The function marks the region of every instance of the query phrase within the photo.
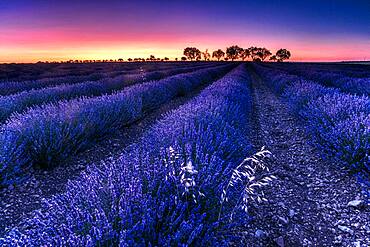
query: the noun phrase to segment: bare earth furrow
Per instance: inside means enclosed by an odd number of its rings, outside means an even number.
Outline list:
[[[356,208],[348,206],[349,202],[356,199],[363,200],[360,187],[356,182],[356,179],[343,169],[339,169],[334,163],[321,158],[320,151],[309,144],[310,137],[305,135],[304,128],[296,118],[292,115],[284,101],[272,93],[270,89],[266,87],[258,75],[251,71],[253,80],[254,112],[255,119],[253,137],[255,147],[265,145],[274,155],[271,166],[273,172],[278,178],[275,184],[266,191],[269,202],[261,205],[253,211],[254,220],[248,227],[244,240],[247,246],[264,246],[268,245],[289,246],[370,246],[369,209],[363,208]]]

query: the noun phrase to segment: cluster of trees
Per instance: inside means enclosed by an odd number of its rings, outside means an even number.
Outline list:
[[[128,58],[128,61],[131,62],[131,61],[138,62],[153,61],[169,61],[169,58],[167,57],[161,58],[157,58],[153,55],[150,55],[149,58],[137,58],[131,59],[133,58]]]
[[[292,53],[286,49],[280,49],[274,54],[271,53],[271,51],[265,48],[257,47],[253,46],[245,49],[235,45],[226,48],[226,52],[220,49],[214,51],[210,54],[207,48],[203,53],[195,47],[188,47],[184,49],[183,56],[180,60],[185,61],[189,60],[191,61],[195,60],[198,61],[203,59],[206,61],[210,61],[211,58],[217,59],[219,61],[222,59],[226,61],[242,60],[244,61],[249,58],[254,61],[265,61],[268,57],[270,61],[276,61],[281,62],[290,58]],[[115,60],[111,59],[103,60],[70,60],[61,63],[90,63],[113,62],[121,62],[125,61],[121,58]],[[157,58],[153,55],[151,55],[147,58],[129,58],[126,60],[130,62],[161,61],[169,61],[168,57],[161,58]],[[175,58],[175,62],[179,60],[178,58]],[[37,63],[45,63],[41,61]]]
[[[73,60],[63,61],[60,63],[97,63],[116,62],[124,62],[124,59],[120,58],[118,59],[114,59],[94,60]],[[157,58],[153,55],[149,55],[151,56],[147,58],[128,58],[127,61],[132,62],[132,61],[136,62],[155,61],[169,61],[169,58],[167,57],[161,58]],[[39,61],[38,63],[50,63],[46,61],[46,62]],[[176,58],[175,60],[177,61],[178,59]],[[57,63],[59,62],[54,62]]]
[[[110,59],[104,59],[102,60],[75,60],[61,61],[61,63],[100,63],[117,62],[123,62],[123,59],[114,59],[116,60]],[[40,61],[36,63],[60,63],[58,62],[52,62],[44,61],[46,62]]]
[[[244,61],[250,57],[253,61],[264,61],[268,58],[272,61],[276,61],[281,62],[290,58],[292,53],[286,49],[280,49],[273,55],[270,50],[265,48],[257,47],[252,46],[252,47],[245,49],[235,45],[226,48],[226,52],[220,49],[212,52],[212,58],[216,58],[218,61],[223,58],[225,61],[230,60],[232,61],[240,59]],[[190,61],[197,60],[202,60],[202,56],[205,61],[209,61],[211,56],[208,51],[208,49],[204,52],[202,52],[198,49],[194,47],[188,47],[184,49],[184,53],[185,59],[192,60]]]

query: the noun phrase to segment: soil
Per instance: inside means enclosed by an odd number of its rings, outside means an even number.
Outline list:
[[[269,187],[265,187],[265,194],[268,202],[254,206],[250,213],[255,218],[243,233],[244,237],[241,246],[370,246],[370,207],[364,202],[367,202],[355,177],[335,161],[323,159],[321,154],[310,141],[310,137],[306,136],[302,122],[292,114],[283,99],[276,95],[267,87],[265,83],[253,70],[249,68],[253,82],[253,131],[254,135],[253,144],[257,149],[264,145],[274,155],[270,165],[271,171],[278,179]],[[349,206],[348,203],[354,200],[361,200],[363,204],[358,207]]]

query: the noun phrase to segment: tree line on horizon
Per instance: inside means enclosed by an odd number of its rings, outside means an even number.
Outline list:
[[[219,62],[222,58],[226,61],[230,60],[232,61],[240,59],[244,61],[249,58],[256,62],[265,61],[268,57],[270,61],[284,62],[282,61],[289,59],[291,55],[290,51],[286,49],[280,49],[273,55],[269,49],[262,47],[255,47],[253,46],[245,49],[240,47],[236,45],[232,45],[234,46],[227,47],[225,53],[223,50],[219,49],[212,52],[212,58],[216,58]],[[186,47],[183,53],[185,57],[180,58],[183,60],[188,60],[192,61],[194,60],[198,61],[203,59],[206,61],[210,61],[211,55],[206,48],[206,51],[202,52],[195,47]]]
[[[239,60],[246,61],[249,57],[253,61],[258,62],[265,61],[268,57],[270,61],[283,62],[291,57],[290,51],[286,49],[280,49],[274,54],[270,53],[272,52],[266,48],[262,47],[255,47],[253,46],[245,49],[240,47],[236,45],[232,45],[234,46],[227,47],[225,51],[218,49],[212,52],[212,56],[207,49],[202,53],[197,47],[186,47],[183,52],[184,57],[183,55],[180,59],[175,57],[175,61],[202,61],[210,61],[212,57],[218,61],[222,60],[227,61],[231,60],[232,61]],[[95,63],[118,62],[124,62],[124,59],[120,58],[115,60],[111,59],[101,60],[73,60],[63,61],[60,63]],[[161,58],[157,58],[153,55],[151,55],[147,58],[128,58],[127,61],[130,62],[142,62],[149,61],[153,62],[158,61],[167,61],[171,60],[167,57]],[[43,62],[39,61],[38,63],[59,63],[57,62]]]

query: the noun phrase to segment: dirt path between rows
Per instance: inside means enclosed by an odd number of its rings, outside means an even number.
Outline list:
[[[39,208],[43,199],[64,191],[67,181],[78,177],[80,173],[86,169],[86,167],[92,164],[99,164],[102,160],[113,159],[118,157],[126,147],[138,140],[146,130],[165,114],[176,108],[184,104],[200,93],[208,84],[199,87],[190,94],[176,98],[157,109],[151,112],[133,124],[118,131],[111,136],[93,146],[88,150],[72,158],[62,165],[52,170],[47,171],[35,169],[30,172],[31,178],[25,183],[14,188],[3,189],[0,193],[0,238],[8,228],[13,227],[25,218],[29,217],[31,212]]]
[[[269,89],[253,69],[249,67],[253,81],[254,110],[253,115],[254,135],[253,144],[258,148],[264,145],[273,153],[274,157],[271,164],[271,171],[279,178],[273,185],[265,190],[269,201],[253,209],[252,214],[255,218],[247,228],[243,242],[243,246],[370,246],[370,211],[365,202],[355,178],[342,169],[333,162],[322,159],[318,150],[308,143],[309,138],[305,135],[303,126],[292,114],[285,103]],[[349,206],[348,203],[354,200],[361,200],[363,204],[357,207]]]

